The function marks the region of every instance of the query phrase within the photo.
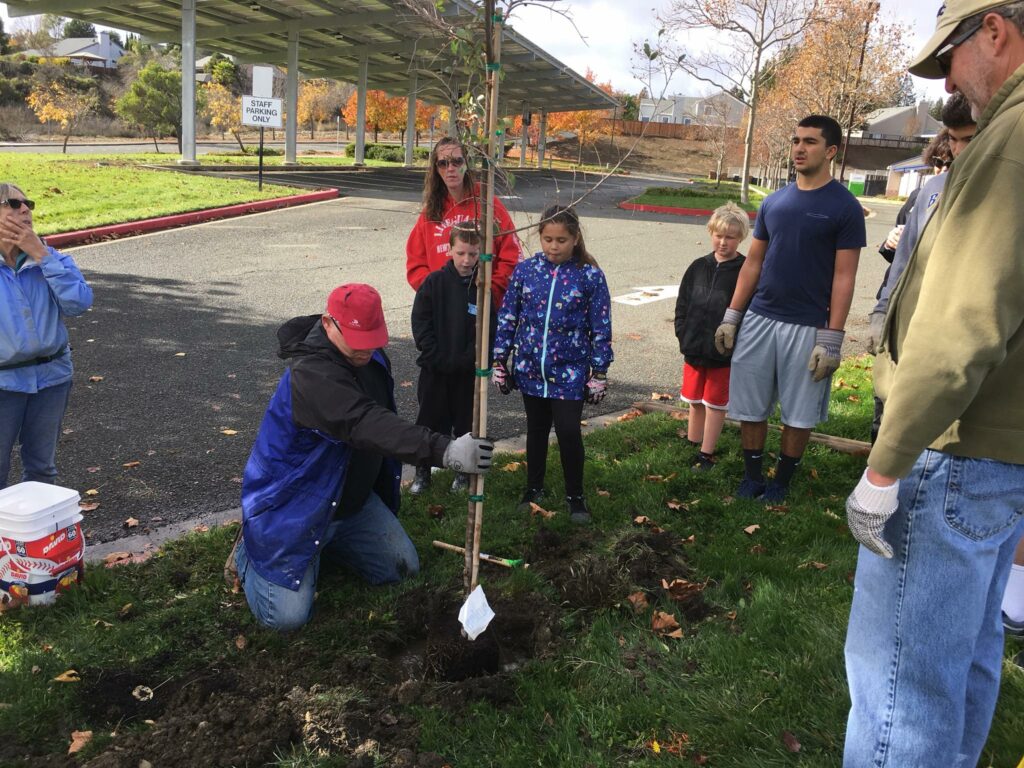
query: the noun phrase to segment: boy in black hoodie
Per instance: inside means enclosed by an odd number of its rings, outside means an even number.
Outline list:
[[[412,309],[411,325],[416,346],[420,353],[417,362],[421,369],[417,393],[419,408],[416,424],[446,435],[467,433],[471,430],[476,362],[475,345],[477,310],[477,269],[483,240],[474,221],[453,225],[450,234],[449,260],[442,269],[430,273],[417,292]],[[423,493],[431,484],[431,465],[425,464],[417,467],[416,476],[408,491],[414,494]],[[457,472],[450,491],[457,492],[468,488],[468,474]],[[494,337],[494,315],[492,311],[490,339]]]
[[[693,262],[685,273],[680,285],[675,312],[675,331],[684,360],[680,398],[689,403],[688,439],[699,451],[690,463],[697,472],[714,468],[714,451],[725,420],[729,398],[730,357],[719,354],[715,346],[715,333],[722,315],[729,306],[745,256],[736,251],[749,232],[749,216],[732,202],[715,209],[707,227],[712,240],[713,251]]]

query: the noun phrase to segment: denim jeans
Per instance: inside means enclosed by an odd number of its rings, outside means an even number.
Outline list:
[[[843,768],[976,767],[988,734],[998,693],[1003,647],[1000,606],[1015,547],[1024,522],[1024,466],[963,457],[927,450],[919,457],[909,476],[901,482],[898,511],[886,524],[885,536],[895,553],[888,561],[860,547],[845,653],[851,703],[846,738]]]
[[[372,493],[359,512],[336,520],[330,524],[323,545],[303,576],[299,589],[294,591],[266,580],[250,565],[244,542],[240,542],[236,552],[238,575],[252,613],[260,624],[281,631],[298,630],[311,619],[321,559],[325,557],[351,569],[372,585],[394,583],[419,572],[419,560],[414,546],[395,515],[376,493]]]
[[[21,446],[22,475],[21,480],[54,483],[57,475],[55,460],[57,443],[61,432],[61,426],[68,402],[71,385],[70,381],[42,389],[33,394],[0,390],[0,488],[6,487],[9,479],[12,452],[17,441]]]

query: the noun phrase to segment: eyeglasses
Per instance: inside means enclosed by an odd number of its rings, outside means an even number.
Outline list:
[[[985,17],[984,13],[968,23],[966,27],[958,33],[950,37],[945,45],[938,49],[933,57],[944,77],[948,77],[950,72],[954,49],[964,43],[980,29]]]
[[[462,167],[465,163],[465,157],[452,157],[450,158],[440,158],[436,160],[436,165],[438,168],[445,169],[449,167],[449,166],[457,168]]]
[[[18,199],[12,198],[10,199],[0,200],[0,205],[6,205],[13,210],[19,210],[24,204],[31,212],[35,207],[35,202],[28,199]]]

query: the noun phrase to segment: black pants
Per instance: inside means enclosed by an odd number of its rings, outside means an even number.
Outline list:
[[[583,406],[583,400],[560,400],[534,397],[523,394],[523,398],[527,421],[527,479],[529,488],[543,488],[550,431],[553,423],[558,442],[567,496],[583,496],[583,484],[584,450],[580,424]]]
[[[421,368],[417,392],[419,411],[416,424],[446,435],[460,436],[470,431],[472,426],[473,388],[476,378],[473,372],[450,374],[441,373],[427,368]]]

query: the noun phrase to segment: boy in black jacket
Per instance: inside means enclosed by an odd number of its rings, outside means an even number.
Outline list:
[[[475,343],[477,307],[477,286],[476,277],[482,242],[476,222],[465,222],[451,227],[449,260],[442,269],[430,273],[417,292],[412,309],[411,325],[416,346],[420,353],[417,362],[421,369],[417,394],[420,409],[416,424],[444,434],[464,434],[471,429],[476,364]],[[422,493],[431,485],[431,465],[420,465],[409,491],[414,494]],[[457,473],[450,489],[455,492],[468,488],[469,477],[464,473]],[[490,339],[494,337],[494,313],[492,313]]]
[[[731,301],[741,266],[746,258],[737,252],[738,246],[747,237],[750,227],[747,213],[731,202],[716,209],[710,219],[707,227],[712,239],[713,251],[693,262],[684,274],[679,290],[675,313],[675,331],[684,360],[680,398],[689,403],[688,439],[698,452],[691,462],[694,471],[705,471],[714,468],[713,454],[725,420],[729,398],[730,358],[717,353],[714,337],[721,318]]]

